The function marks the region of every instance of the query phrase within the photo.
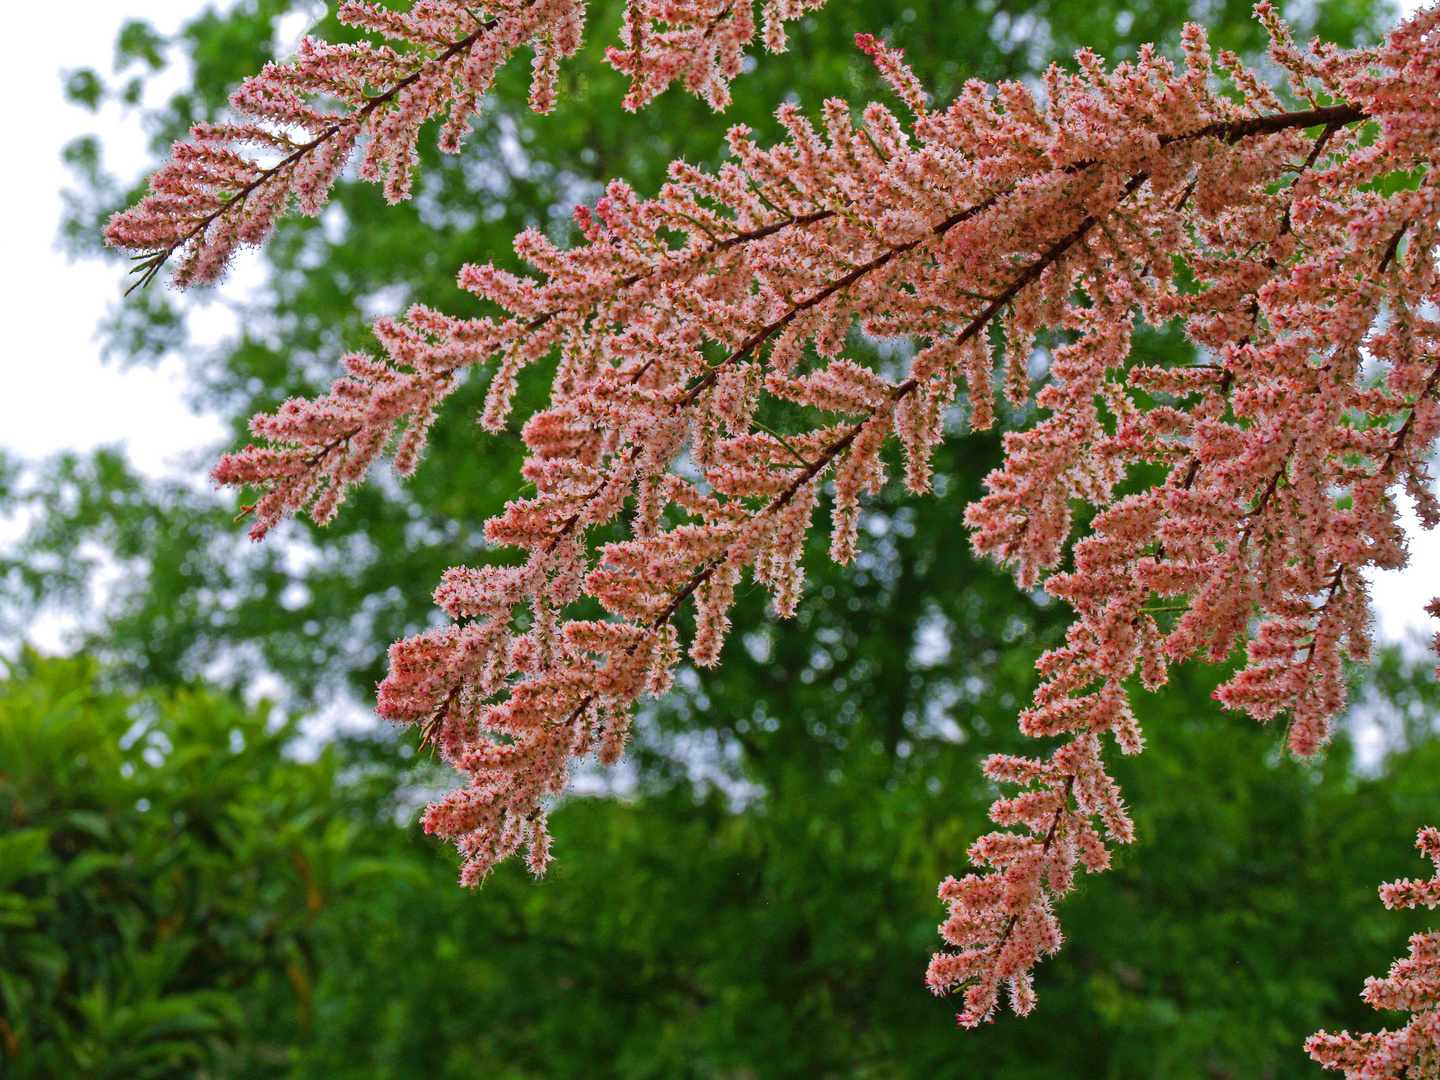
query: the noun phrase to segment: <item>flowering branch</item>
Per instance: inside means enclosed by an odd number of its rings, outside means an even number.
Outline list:
[[[150,191],[134,208],[116,215],[104,231],[108,244],[133,252],[139,278],[127,293],[150,282],[176,254],[175,285],[183,287],[217,281],[240,246],[263,244],[279,218],[293,208],[308,216],[319,215],[337,178],[363,138],[368,139],[360,163],[360,178],[381,183],[391,204],[409,198],[420,127],[433,118],[446,116],[438,144],[446,153],[458,153],[470,121],[499,69],[517,47],[530,46],[535,53],[529,105],[541,114],[553,108],[559,60],[573,56],[582,42],[585,4],[570,0],[494,0],[477,9],[462,0],[421,0],[404,13],[365,0],[343,0],[339,20],[398,43],[398,47],[302,40],[294,64],[268,64],[259,76],[248,79],[229,100],[241,122],[195,125],[188,141],[173,145],[170,162],[152,177]],[[718,110],[729,102],[728,83],[741,72],[744,50],[756,33],[750,0],[727,3],[717,16],[710,3],[636,0],[622,37],[634,35],[636,49],[608,53],[611,64],[632,77],[625,107],[637,109],[678,79]],[[774,53],[785,49],[784,26],[824,0],[765,0],[765,47]],[[640,46],[640,28],[654,22],[668,26]],[[257,153],[279,155],[272,164],[263,164]]]
[[[1348,1080],[1431,1080],[1440,1075],[1440,931],[1412,935],[1408,958],[1393,962],[1386,979],[1367,978],[1362,998],[1376,1009],[1409,1012],[1412,1019],[1399,1030],[1352,1036],[1347,1032],[1332,1034],[1322,1031],[1308,1038],[1305,1048],[1312,1058],[1326,1068],[1344,1072]],[[1381,899],[1387,909],[1426,907],[1433,909],[1440,904],[1440,829],[1421,829],[1416,846],[1435,864],[1436,876],[1427,881],[1401,880],[1380,886]]]
[[[452,622],[393,645],[378,712],[419,726],[465,783],[426,812],[425,827],[457,843],[470,885],[519,851],[538,874],[551,858],[545,811],[577,758],[619,759],[636,700],[667,689],[680,658],[679,612],[693,609],[692,661],[717,663],[736,586],[747,569],[791,615],[804,583],[800,555],[823,486],[831,499],[831,557],[853,558],[861,499],[884,486],[886,443],[899,442],[906,487],[924,493],[962,381],[972,427],[994,423],[996,373],[1012,405],[1028,402],[1037,335],[1058,332],[1032,427],[1005,435],[1006,460],[965,515],[974,546],[1075,608],[1064,644],[1040,657],[1041,686],[1019,720],[1026,734],[1057,740],[1048,755],[990,758],[986,776],[1017,789],[991,807],[998,829],[971,845],[976,872],[940,886],[950,912],[927,981],[936,992],[964,991],[963,1025],[989,1019],[1004,987],[1017,1013],[1033,1006],[1032,967],[1062,942],[1054,911],[1080,867],[1098,873],[1134,828],[1103,757],[1105,733],[1127,754],[1144,746],[1127,694],[1132,675],[1155,690],[1178,660],[1224,660],[1243,642],[1247,662],[1215,695],[1263,722],[1284,715],[1293,752],[1314,753],[1344,705],[1343,661],[1367,655],[1370,619],[1364,569],[1405,563],[1392,489],[1405,484],[1429,525],[1440,521],[1425,465],[1440,431],[1437,244],[1440,240],[1440,13],[1419,14],[1373,50],[1295,49],[1269,4],[1257,4],[1273,53],[1311,107],[1289,111],[1255,74],[1187,26],[1179,67],[1149,48],[1113,70],[1082,49],[1076,74],[1052,67],[1039,94],[1019,83],[967,90],[938,112],[896,51],[864,35],[857,39],[911,115],[825,102],[822,133],[792,105],[777,111],[787,139],[761,150],[739,126],[728,134],[733,159],[712,174],[678,162],[653,200],[618,182],[574,217],[582,240],[565,252],[534,230],[515,240],[534,277],[467,265],[459,281],[500,313],[462,322],[421,307],[375,326],[384,357],[351,356],[329,394],[252,422],[267,444],[223,457],[214,478],[256,488],[254,537],[296,511],[328,521],[348,488],[387,452],[401,476],[414,470],[440,406],[468,367],[492,371],[481,423],[503,430],[522,370],[557,356],[549,405],[522,425],[533,497],[515,499],[485,525],[489,543],[522,551],[523,564],[449,570],[434,595]],[[1134,325],[1181,320],[1204,363],[1139,365],[1130,356]],[[616,65],[665,67],[678,39],[657,39],[636,6]],[[852,358],[859,336],[912,342],[905,371],[886,375]],[[737,24],[739,7],[706,8],[701,39]],[[590,532],[625,513],[629,536],[591,549]],[[1075,504],[1095,509],[1089,535],[1072,535]],[[599,603],[603,619],[571,618],[578,602]],[[1412,171],[1419,186],[1376,183]]]
[[[169,230],[170,236],[142,236],[146,225],[156,224],[153,205],[144,204],[111,223],[106,239],[119,246],[157,248],[141,256],[135,271],[142,275],[126,294],[149,283],[180,246],[191,243],[203,248],[207,232],[218,223],[222,234],[232,227],[236,244],[252,235],[262,240],[278,210],[269,206],[258,210],[260,229],[254,215],[245,213],[247,200],[258,191],[272,199],[314,188],[314,207],[304,204],[304,211],[314,216],[348,155],[343,148],[352,145],[377,109],[394,104],[397,98],[472,50],[483,37],[499,28],[499,19],[491,18],[435,55],[413,64],[413,70],[380,94],[360,95],[360,107],[297,146],[272,166],[261,168],[235,160],[225,149],[228,144],[252,141],[274,148],[289,148],[290,140],[275,137],[268,129],[201,128],[191,132],[199,146],[176,144],[171,169],[186,176],[179,180],[200,179],[206,167],[229,166],[228,174],[204,178],[216,184],[213,208],[203,214],[198,204],[182,231]],[[302,62],[293,69],[268,67],[266,76],[282,86],[324,47],[307,39],[301,43]],[[395,170],[386,197],[393,203],[408,195],[409,170]],[[246,95],[274,94],[279,88],[254,79],[231,103],[243,111]],[[159,225],[173,224],[173,205],[162,199]],[[151,184],[157,196],[165,190],[164,169]],[[218,247],[211,258],[228,261],[232,248]],[[309,174],[310,168],[332,166],[334,172]],[[196,281],[212,280],[205,270],[199,272]],[[190,283],[182,274],[176,284]],[[355,17],[354,9],[342,13]]]

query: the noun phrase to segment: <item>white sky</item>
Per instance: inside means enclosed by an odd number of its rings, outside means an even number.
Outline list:
[[[9,326],[4,394],[0,398],[0,446],[29,457],[123,441],[139,466],[156,474],[179,454],[214,441],[221,434],[218,422],[191,414],[182,404],[178,357],[156,371],[140,367],[122,373],[99,362],[93,330],[109,303],[127,284],[117,267],[96,262],[70,263],[53,249],[61,209],[60,192],[70,179],[58,156],[62,146],[76,136],[105,128],[124,131],[127,140],[107,143],[108,163],[129,174],[143,165],[143,134],[135,123],[120,125],[118,111],[106,110],[98,118],[64,103],[60,70],[90,66],[108,73],[116,32],[126,17],[148,18],[166,33],[202,6],[193,0],[72,0],[64,6],[64,34],[56,33],[57,10],[46,4],[9,4],[9,33],[31,45],[15,51],[15,86],[22,87],[28,108],[11,110],[6,125],[10,155],[24,154],[23,169],[15,159],[0,177],[0,194],[11,215],[3,301]]]
[[[64,103],[59,70],[89,66],[108,72],[116,30],[126,17],[147,18],[167,33],[203,5],[197,0],[72,0],[63,6],[64,32],[56,33],[56,10],[45,4],[9,4],[6,33],[28,46],[10,51],[11,84],[25,100],[26,109],[12,107],[5,127],[13,164],[0,175],[0,196],[10,211],[2,299],[8,325],[5,391],[0,397],[0,446],[26,457],[123,442],[136,464],[147,472],[199,479],[185,461],[221,436],[216,420],[192,414],[184,405],[178,357],[155,370],[137,367],[123,373],[99,362],[93,327],[128,282],[117,266],[68,262],[53,249],[61,208],[60,191],[69,181],[58,152],[72,138],[104,127],[108,136],[106,165],[125,175],[143,165],[143,132],[108,109],[98,118]],[[1431,629],[1420,607],[1440,590],[1440,535],[1418,533],[1411,520],[1412,568],[1405,572],[1378,575],[1374,585],[1382,637],[1389,639]]]

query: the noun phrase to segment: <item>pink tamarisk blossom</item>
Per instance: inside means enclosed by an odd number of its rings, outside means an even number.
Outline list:
[[[141,286],[175,257],[174,283],[181,286],[217,281],[240,246],[263,244],[279,218],[291,210],[318,216],[343,168],[360,148],[360,178],[381,183],[390,204],[409,198],[420,127],[441,116],[440,150],[456,154],[499,67],[522,45],[534,50],[530,106],[541,114],[553,108],[560,60],[574,55],[582,43],[586,4],[572,0],[502,0],[477,6],[457,0],[420,0],[405,12],[362,0],[342,0],[339,20],[395,43],[331,44],[306,37],[292,63],[271,63],[244,83],[229,99],[239,120],[193,126],[188,141],[173,144],[170,161],[151,178],[150,191],[135,207],[114,217],[104,231],[108,243],[134,253]],[[609,50],[611,64],[632,78],[624,107],[638,109],[677,80],[718,110],[728,105],[730,85],[756,32],[752,0],[630,0],[622,39],[627,48]],[[786,48],[784,25],[824,0],[765,0],[763,45],[775,53]]]
[[[1063,940],[1054,910],[1080,870],[1101,872],[1134,828],[1105,760],[1107,738],[1128,755],[1145,742],[1127,699],[1132,675],[1153,691],[1178,660],[1246,658],[1216,698],[1264,722],[1283,717],[1290,750],[1312,755],[1345,705],[1344,663],[1370,651],[1367,567],[1397,568],[1407,561],[1394,495],[1407,489],[1428,527],[1440,521],[1428,465],[1439,430],[1440,11],[1417,14],[1374,49],[1297,48],[1268,2],[1255,6],[1298,107],[1191,24],[1177,64],[1150,47],[1113,69],[1083,49],[1074,72],[1052,66],[1038,86],[969,83],[950,106],[936,109],[898,52],[863,34],[858,39],[906,110],[825,101],[818,127],[793,104],[777,110],[787,138],[762,149],[742,126],[729,131],[730,161],[710,173],[678,161],[653,199],[616,180],[594,206],[576,209],[579,243],[565,251],[533,229],[514,242],[532,277],[467,265],[459,284],[495,306],[487,317],[459,321],[422,306],[376,324],[381,356],[350,355],[328,394],[253,420],[260,445],[223,457],[214,479],[255,489],[253,537],[300,511],[323,523],[379,457],[408,476],[445,399],[471,367],[489,375],[482,425],[504,428],[522,369],[545,360],[555,364],[549,405],[523,421],[524,479],[535,486],[485,525],[489,543],[521,553],[515,565],[450,569],[434,594],[450,622],[393,645],[377,711],[422,730],[463,782],[425,814],[425,827],[458,845],[469,885],[514,853],[539,874],[551,857],[546,811],[578,758],[619,759],[635,702],[668,688],[684,647],[698,666],[717,663],[735,591],[747,570],[788,616],[803,590],[802,548],[818,504],[829,501],[832,557],[853,558],[861,502],[888,482],[883,451],[895,439],[909,491],[929,491],[934,447],[962,419],[978,430],[995,423],[997,379],[1015,409],[1029,402],[1037,340],[1051,341],[1030,427],[1005,434],[1006,459],[965,514],[974,546],[1075,609],[1064,644],[1040,657],[1041,686],[1019,725],[1050,748],[1032,757],[991,757],[985,775],[1014,789],[991,807],[997,830],[971,846],[972,873],[939,887],[949,912],[927,980],[936,993],[963,992],[962,1025],[990,1019],[1004,990],[1018,1013],[1033,1007],[1032,968]],[[1141,365],[1130,354],[1135,325],[1181,322],[1201,358]],[[172,171],[176,203],[152,202],[116,221],[180,230],[211,181]],[[681,39],[644,38],[633,24],[626,70],[668,70]],[[887,375],[856,359],[859,337],[909,340],[907,366]],[[619,522],[626,538],[594,545],[591,530]],[[693,611],[694,635],[682,643],[675,616]],[[1076,507],[1094,511],[1088,534],[1076,536]],[[571,617],[583,601],[604,618]]]
[[[1408,957],[1394,962],[1386,978],[1367,977],[1363,999],[1377,1009],[1411,1013],[1413,1018],[1400,1030],[1359,1035],[1318,1033],[1307,1039],[1306,1048],[1312,1058],[1327,1068],[1344,1071],[1347,1080],[1436,1080],[1440,1075],[1440,931],[1412,935]],[[1427,881],[1402,880],[1380,886],[1381,899],[1387,909],[1425,907],[1433,909],[1440,904],[1440,829],[1421,829],[1416,845],[1435,865],[1436,876]]]

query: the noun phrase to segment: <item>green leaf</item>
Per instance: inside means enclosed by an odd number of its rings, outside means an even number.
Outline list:
[[[8,887],[20,879],[44,872],[53,864],[48,856],[49,830],[41,828],[28,828],[0,834],[0,887]]]
[[[98,73],[88,67],[67,72],[62,75],[64,83],[64,94],[67,101],[85,108],[92,113],[98,111],[106,93],[106,88]]]

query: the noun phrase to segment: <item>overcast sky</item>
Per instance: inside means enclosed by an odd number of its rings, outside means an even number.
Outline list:
[[[66,449],[124,442],[139,465],[151,472],[161,472],[178,453],[217,439],[219,424],[191,414],[181,403],[177,358],[158,371],[135,369],[122,373],[98,362],[93,329],[108,305],[124,287],[115,265],[70,263],[53,249],[67,174],[59,159],[60,148],[76,136],[107,127],[126,137],[107,141],[108,161],[128,176],[143,164],[143,136],[135,123],[120,125],[118,112],[107,110],[98,118],[63,102],[60,70],[91,66],[108,73],[116,31],[125,17],[146,17],[168,32],[202,5],[192,0],[73,0],[63,6],[64,31],[56,33],[57,8],[44,3],[11,4],[7,22],[14,39],[32,44],[11,54],[21,69],[13,85],[24,87],[25,109],[10,108],[6,126],[11,165],[0,180],[11,218],[4,301],[12,328],[8,343],[6,393],[0,396],[0,441],[7,450],[31,457]],[[16,167],[18,155],[25,155],[24,169]]]
[[[6,33],[28,47],[10,51],[12,102],[23,97],[23,108],[11,107],[6,126],[11,164],[0,180],[10,215],[3,303],[12,328],[7,337],[5,393],[0,394],[0,446],[27,457],[122,442],[138,466],[151,473],[197,478],[188,463],[197,449],[216,442],[221,431],[215,419],[193,415],[184,405],[178,357],[156,369],[138,368],[123,372],[98,360],[93,327],[127,284],[115,265],[67,262],[53,247],[67,175],[59,159],[60,148],[75,136],[105,128],[107,165],[127,177],[143,164],[143,132],[111,110],[96,118],[63,102],[60,71],[89,65],[108,72],[116,30],[124,18],[145,17],[166,33],[204,5],[196,0],[70,0],[60,9],[42,3],[10,5]],[[1411,522],[1412,570],[1379,575],[1375,581],[1382,636],[1389,638],[1430,628],[1420,606],[1440,590],[1440,536],[1418,533]],[[63,10],[63,32],[56,32],[57,10]]]

